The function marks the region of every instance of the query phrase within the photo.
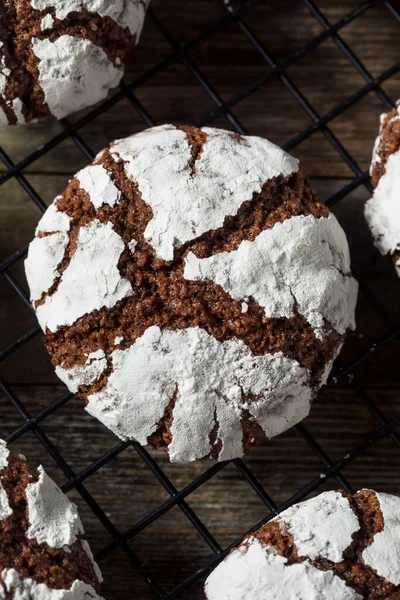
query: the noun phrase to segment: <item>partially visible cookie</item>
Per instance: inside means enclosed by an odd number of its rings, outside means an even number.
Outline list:
[[[82,538],[84,530],[76,508],[46,474],[42,467],[36,469],[30,466],[22,456],[18,456],[9,451],[4,441],[0,440],[0,600],[102,600],[98,594],[102,577],[86,540]]]
[[[106,96],[110,88],[117,86],[123,76],[125,59],[139,38],[149,0],[12,0],[0,0],[0,126],[25,123],[51,115],[59,119],[101,100]]]
[[[293,506],[249,536],[216,568],[205,583],[206,600],[400,600],[400,498],[363,489],[353,496],[342,492],[325,492],[316,497]]]
[[[381,122],[379,135],[376,140],[373,152],[371,168],[372,183],[375,189],[373,196],[365,205],[365,216],[372,233],[376,246],[382,255],[390,254],[393,258],[397,273],[400,277],[400,104],[389,113],[381,115]]]

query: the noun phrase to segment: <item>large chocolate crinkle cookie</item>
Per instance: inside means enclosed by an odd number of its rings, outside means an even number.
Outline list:
[[[101,574],[94,560],[87,541],[82,538],[83,527],[77,512],[77,508],[61,491],[40,466],[37,470],[30,466],[22,456],[17,456],[9,451],[4,441],[0,440],[0,600],[26,599],[33,600],[102,600],[98,594],[101,581]]]
[[[87,410],[122,438],[167,447],[171,461],[184,462],[210,456],[223,460],[241,456],[248,447],[280,433],[307,416],[314,395],[328,375],[348,327],[353,328],[357,286],[352,277],[346,236],[333,215],[316,199],[307,179],[298,171],[299,162],[263,138],[239,136],[225,130],[163,125],[118,141],[99,154],[93,164],[77,173],[63,194],[56,198],[40,222],[25,265],[33,303],[59,378],[87,401]]]
[[[0,0],[0,126],[24,123],[51,115],[60,118],[97,102],[106,96],[110,88],[117,86],[123,75],[123,62],[140,34],[149,0]]]
[[[372,183],[375,189],[373,196],[365,205],[365,216],[371,231],[376,246],[382,255],[391,254],[397,273],[400,277],[400,135],[400,100],[397,107],[387,114],[381,114],[380,132],[374,147],[371,168]]]
[[[314,498],[291,507],[243,541],[213,572],[205,583],[206,600],[400,600],[400,498],[363,489],[353,496],[342,492],[325,492]]]

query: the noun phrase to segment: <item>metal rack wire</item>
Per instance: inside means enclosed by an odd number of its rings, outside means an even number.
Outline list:
[[[238,133],[247,134],[246,128],[235,115],[235,106],[277,76],[313,122],[284,145],[287,150],[292,150],[317,132],[322,133],[354,174],[354,178],[327,201],[332,206],[344,200],[357,186],[365,186],[368,191],[372,190],[368,172],[362,170],[355,159],[342,144],[330,127],[330,122],[372,92],[381,100],[383,109],[390,109],[395,105],[380,85],[400,71],[400,61],[374,78],[341,35],[342,29],[368,11],[377,0],[365,1],[335,23],[329,23],[315,0],[303,0],[306,7],[323,28],[323,32],[278,62],[258,39],[246,23],[246,15],[260,4],[260,0],[249,0],[234,6],[229,0],[214,0],[223,4],[226,15],[205,32],[181,46],[151,8],[148,16],[171,47],[172,53],[159,64],[129,83],[124,83],[116,94],[75,122],[62,121],[63,131],[15,164],[0,147],[0,158],[7,170],[0,177],[0,186],[14,177],[42,212],[46,209],[45,203],[23,174],[24,169],[49,153],[66,139],[71,138],[82,153],[91,160],[95,153],[88,147],[80,133],[83,127],[123,99],[127,99],[142,118],[144,126],[152,126],[156,122],[135,95],[135,90],[144,83],[151,80],[177,61],[183,61],[215,105],[214,109],[200,118],[197,125],[211,125],[220,115],[225,115]],[[139,571],[157,598],[165,600],[184,596],[184,591],[194,582],[202,579],[240,540],[223,549],[203,522],[186,501],[190,495],[224,469],[230,463],[216,463],[182,489],[178,490],[149,453],[136,442],[121,442],[80,472],[75,473],[42,429],[42,423],[73,398],[71,393],[65,393],[36,414],[31,414],[10,384],[0,377],[0,390],[19,414],[23,424],[7,436],[10,443],[31,431],[65,474],[64,492],[76,489],[113,540],[99,551],[96,558],[100,561],[107,559],[116,549],[121,548],[127,555],[133,567]],[[171,590],[165,591],[131,548],[129,542],[142,531],[173,508],[178,506],[213,552],[214,557]],[[85,486],[85,481],[127,448],[131,445],[139,457],[151,471],[169,496],[164,503],[125,531],[120,532]],[[236,24],[265,63],[266,69],[256,80],[246,87],[237,91],[229,100],[223,101],[206,79],[189,54],[230,22]],[[335,478],[339,486],[350,492],[354,490],[341,471],[386,436],[391,436],[396,444],[400,446],[400,439],[394,430],[400,423],[400,415],[386,420],[373,400],[359,384],[353,384],[352,388],[376,420],[376,431],[350,450],[339,460],[333,463],[303,423],[296,429],[321,462],[323,471],[281,504],[277,505],[245,463],[239,459],[232,461],[240,476],[244,478],[265,505],[267,515],[264,522],[316,489],[329,478]],[[363,86],[324,115],[320,115],[299,88],[286,73],[287,69],[328,39],[332,40],[365,81]],[[400,326],[372,291],[362,289],[386,326],[386,332],[361,354],[335,373],[335,381],[350,378],[355,368],[400,334]],[[20,284],[11,272],[11,268],[25,257],[28,248],[24,246],[0,263],[0,275],[31,311],[29,300]],[[5,347],[0,348],[0,363],[41,333],[36,325]],[[362,281],[363,272],[377,258],[376,254],[355,268],[355,274]],[[390,13],[400,24],[400,13],[391,0],[381,1]],[[262,522],[253,524],[252,530],[260,526]]]

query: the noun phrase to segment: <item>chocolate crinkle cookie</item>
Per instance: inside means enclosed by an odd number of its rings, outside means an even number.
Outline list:
[[[240,546],[232,551],[207,579],[205,587],[206,600],[400,600],[400,498],[363,489],[355,495],[349,495],[341,491],[325,492],[314,498],[296,505],[285,511],[244,540]]]
[[[86,400],[88,410],[121,438],[166,447],[171,461],[184,462],[207,457],[223,460],[241,456],[246,449],[284,431],[307,416],[316,390],[325,382],[348,328],[353,328],[357,286],[351,275],[349,253],[345,235],[334,216],[315,197],[309,182],[298,169],[299,162],[265,139],[241,136],[219,129],[163,125],[112,143],[91,165],[78,172],[62,195],[56,198],[39,223],[25,263],[32,303],[45,335],[45,341],[57,373],[67,386]]]
[[[148,0],[0,0],[0,126],[19,124],[32,121],[51,115],[59,119],[73,112],[93,104],[106,97],[109,89],[117,86],[123,75],[125,59],[138,39],[143,23]]]
[[[400,100],[397,107],[387,114],[381,114],[381,120],[380,131],[374,147],[371,168],[372,183],[375,189],[373,196],[365,205],[365,216],[371,231],[376,246],[382,255],[391,255],[398,275],[400,276]]]
[[[0,440],[0,600],[103,600],[98,594],[102,577],[88,544],[82,537],[83,527],[77,512],[77,508],[61,491],[41,467],[35,469],[28,464],[24,457],[15,455],[9,451],[4,441]]]

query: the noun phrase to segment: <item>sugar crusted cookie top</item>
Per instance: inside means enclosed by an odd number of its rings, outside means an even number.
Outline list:
[[[62,0],[58,2],[47,0],[10,0],[4,7],[8,27],[2,30],[0,45],[0,126],[24,123],[50,115],[60,118],[93,104],[104,98],[110,89],[118,85],[123,75],[123,62],[134,44],[138,41],[149,0],[118,0],[114,3],[103,0]]]
[[[77,512],[77,508],[61,491],[40,466],[38,470],[31,467],[24,458],[10,453],[5,443],[0,439],[0,598],[6,600],[16,597],[49,598],[56,600],[71,598],[82,598],[101,600],[98,591],[102,578],[86,540],[82,540],[83,528]]]
[[[400,183],[400,105],[389,113],[381,115],[380,130],[374,145],[371,167],[372,182],[375,188],[372,198],[365,204],[365,217],[370,228],[376,247],[382,255],[391,254],[399,277],[400,275],[400,203],[398,199],[398,191]]]
[[[314,498],[296,505],[285,511],[249,537],[222,562],[207,579],[205,587],[207,600],[253,600],[260,597],[266,600],[324,599],[355,600],[372,597],[381,600],[400,597],[399,580],[400,571],[397,559],[399,548],[400,498],[367,490],[363,490],[352,497],[340,492],[325,492]]]
[[[306,416],[315,391],[325,380],[348,327],[353,328],[357,286],[350,273],[350,262],[346,238],[334,216],[318,203],[296,160],[268,141],[216,129],[164,125],[118,141],[97,156],[93,164],[81,170],[39,223],[26,260],[26,271],[34,305],[59,377],[87,400],[89,410],[122,438],[168,446],[171,460],[184,461],[211,455],[223,459],[241,455],[247,446],[278,434]]]

